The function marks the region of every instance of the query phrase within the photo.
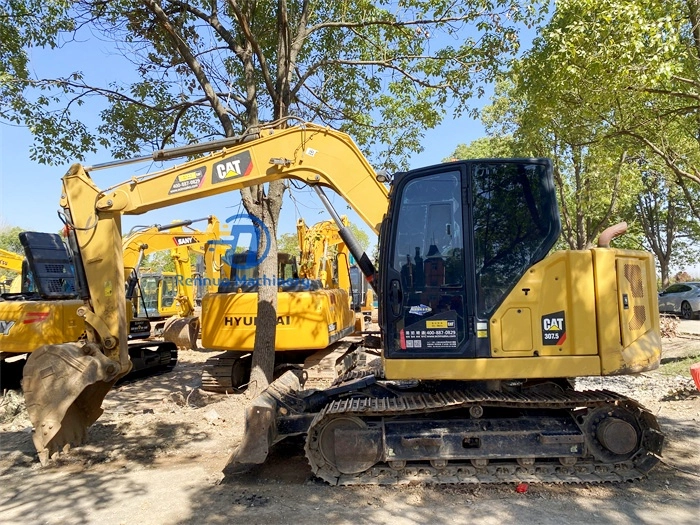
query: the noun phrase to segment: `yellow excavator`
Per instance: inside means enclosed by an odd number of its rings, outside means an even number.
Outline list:
[[[330,384],[334,379],[353,364],[347,357],[358,341],[347,337],[363,330],[363,325],[357,323],[351,304],[348,250],[338,233],[338,226],[331,221],[323,221],[308,227],[301,218],[297,224],[300,251],[298,266],[293,254],[279,253],[276,279],[278,284],[275,359],[276,375],[289,368],[302,371],[308,385]],[[206,294],[202,304],[202,345],[206,348],[227,351],[206,361],[202,374],[202,388],[209,391],[232,392],[241,390],[249,379],[255,335],[258,298],[256,291],[261,278],[256,267],[245,264],[249,252],[229,253],[231,273],[215,294]],[[348,217],[341,217],[343,228],[348,226]]]
[[[22,281],[22,265],[24,258],[20,255],[13,252],[2,249],[0,249],[0,270],[6,270],[15,273],[14,277],[6,274],[0,275],[0,293],[16,293],[21,291]]]
[[[299,273],[301,277],[319,280],[324,288],[339,288],[347,291],[348,295],[350,308],[356,313],[355,320],[356,333],[364,332],[367,326],[371,321],[371,308],[373,294],[365,277],[354,263],[354,259],[343,239],[340,235],[338,225],[332,221],[323,221],[315,224],[309,228],[303,219],[298,219],[297,224],[297,233],[300,250],[300,266]],[[349,227],[349,222],[347,216],[341,216],[340,220],[343,227]]]
[[[196,349],[199,330],[199,319],[195,314],[195,285],[190,258],[190,253],[204,256],[208,244],[219,240],[228,230],[222,230],[218,218],[210,216],[206,218],[177,222],[167,225],[155,225],[130,232],[122,241],[125,277],[127,284],[126,298],[132,303],[136,318],[149,321],[151,334],[155,336],[163,336],[165,340],[174,342],[181,347]],[[168,250],[175,266],[175,272],[143,273],[139,270],[147,254]],[[208,223],[206,230],[182,229],[205,219]]]
[[[271,446],[289,436],[304,436],[306,454],[314,474],[332,484],[426,482],[469,483],[618,481],[643,477],[658,461],[664,438],[655,417],[634,400],[608,391],[576,391],[569,380],[576,377],[633,374],[658,367],[661,349],[653,257],[647,252],[610,248],[611,238],[621,230],[607,230],[591,250],[550,252],[561,230],[551,163],[546,159],[492,159],[456,161],[394,174],[390,193],[347,134],[307,123],[282,130],[262,130],[260,134],[157,153],[155,159],[214,151],[208,156],[101,191],[81,165],[73,165],[63,179],[61,205],[71,227],[75,267],[90,289],[84,309],[88,343],[47,346],[32,354],[25,368],[25,397],[40,459],[84,439],[86,428],[100,416],[102,400],[117,379],[131,368],[128,352],[121,250],[121,217],[232,190],[248,184],[293,177],[311,186],[328,207],[322,186],[336,190],[380,236],[378,275],[345,226],[338,230],[378,296],[382,359],[347,373],[326,390],[304,390],[293,370],[284,374],[247,408],[244,439],[230,459],[227,471],[231,473],[264,462]],[[339,215],[330,208],[332,219],[340,223]]]
[[[148,288],[139,282],[138,268],[145,255],[156,251],[169,250],[176,264],[177,273],[171,277],[172,295],[165,293],[169,288],[161,284],[164,279],[162,275],[154,275],[152,282],[156,283],[154,297],[144,297],[126,291],[132,306],[127,312],[129,321],[130,356],[135,365],[134,372],[149,371],[154,368],[172,369],[177,361],[177,347],[195,347],[199,327],[198,318],[193,316],[193,287],[185,285],[191,274],[189,251],[202,254],[206,242],[221,237],[220,225],[217,217],[207,217],[208,225],[205,231],[183,230],[199,220],[182,221],[163,226],[158,225],[132,232],[122,240],[122,249],[125,265],[125,278],[129,284],[128,289]],[[83,338],[85,324],[79,312],[84,303],[79,294],[72,264],[64,243],[59,235],[22,232],[19,237],[26,251],[43,257],[41,261],[28,260],[32,272],[25,268],[23,278],[32,285],[0,296],[0,362],[22,358],[43,345],[73,342]],[[136,305],[153,301],[162,305],[164,300],[175,304],[170,310],[161,310],[157,316],[140,315]],[[21,272],[26,258],[8,251],[3,257],[12,263],[11,269]],[[163,336],[166,342],[147,341],[154,334]],[[55,258],[69,262],[52,265]],[[44,276],[36,282],[36,274]],[[12,377],[5,376],[13,384]]]

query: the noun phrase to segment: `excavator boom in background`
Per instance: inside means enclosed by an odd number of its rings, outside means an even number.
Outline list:
[[[127,283],[127,298],[132,304],[137,318],[149,320],[151,334],[155,336],[163,336],[166,341],[174,342],[180,347],[196,349],[200,323],[195,313],[196,296],[190,254],[195,254],[203,257],[210,243],[220,240],[227,230],[222,230],[218,218],[211,216],[207,218],[177,222],[166,225],[155,225],[133,231],[123,239],[122,246],[125,279]],[[142,262],[148,254],[168,250],[175,267],[175,272],[167,273],[143,273],[140,269]],[[202,231],[182,228],[205,219],[208,223],[206,229]]]
[[[22,264],[24,259],[21,255],[0,248],[0,271],[3,271],[0,275],[0,293],[14,293],[21,292],[22,284]],[[15,274],[10,275],[4,272],[9,271]]]
[[[389,191],[347,135],[307,123],[282,130],[265,130],[252,140],[210,143],[172,150],[174,155],[193,155],[222,148],[209,155],[143,178],[135,178],[104,191],[96,187],[84,167],[75,164],[64,178],[61,205],[68,222],[77,275],[87,283],[84,312],[89,342],[85,346],[63,345],[32,354],[25,370],[25,396],[37,449],[44,457],[84,437],[85,429],[100,416],[103,396],[129,367],[126,320],[123,311],[123,267],[120,247],[122,214],[138,213],[281,178],[296,178],[313,187],[330,212],[347,247],[379,297],[381,359],[348,372],[327,389],[303,389],[294,370],[282,374],[247,410],[244,440],[230,459],[228,474],[264,461],[271,445],[289,436],[306,436],[306,454],[314,473],[331,484],[425,482],[465,483],[519,481],[608,481],[633,479],[645,474],[658,460],[664,438],[654,416],[630,398],[604,391],[575,391],[569,378],[637,373],[658,367],[661,349],[653,257],[645,252],[610,248],[608,238],[589,250],[550,253],[559,235],[560,225],[551,163],[545,159],[492,159],[457,161],[396,174]],[[322,185],[334,189],[380,237],[378,274],[322,193]],[[71,392],[55,392],[70,383]]]

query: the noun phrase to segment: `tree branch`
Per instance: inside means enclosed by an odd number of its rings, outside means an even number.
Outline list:
[[[471,15],[464,15],[456,17],[443,17],[431,19],[417,19],[408,21],[384,20],[370,20],[359,22],[328,21],[317,24],[308,28],[307,32],[310,34],[325,28],[360,28],[376,26],[384,26],[398,28],[409,26],[445,24],[455,22],[465,22],[470,20],[474,17]],[[488,16],[489,13],[479,13],[479,16]]]
[[[634,138],[643,143],[665,162],[667,167],[671,169],[673,173],[680,177],[686,178],[700,185],[700,173],[696,170],[692,173],[682,169],[677,165],[674,158],[651,141],[643,136],[630,130],[624,130],[619,133]]]
[[[280,95],[276,92],[274,83],[264,54],[257,40],[253,34],[248,22],[248,18],[245,16],[240,7],[237,0],[228,0],[234,12],[246,40],[250,45],[258,60],[260,66],[260,70],[266,86],[273,101],[277,100]]]
[[[611,216],[617,201],[622,169],[627,158],[627,151],[623,151],[619,160],[610,202],[605,214],[595,226],[591,230],[589,233],[589,238],[591,241],[596,238],[599,233],[602,229],[603,225],[607,224]]]
[[[221,102],[197,59],[193,55],[190,49],[174,28],[166,14],[155,0],[143,0],[143,2],[156,17],[163,28],[171,37],[176,48],[191,70],[197,79],[204,92],[207,99],[222,125],[227,136],[233,136],[235,132],[226,108]]]

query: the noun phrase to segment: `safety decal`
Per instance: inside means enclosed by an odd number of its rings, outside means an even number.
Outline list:
[[[545,315],[542,318],[542,345],[562,345],[566,339],[565,315],[564,311],[554,313]]]
[[[426,305],[422,304],[414,306],[412,306],[409,311],[409,313],[417,315],[421,315],[421,316],[429,313],[432,312],[432,308]]]
[[[251,156],[249,151],[245,151],[224,159],[214,164],[212,172],[212,182],[214,184],[249,175],[253,167]]]
[[[453,349],[458,347],[457,314],[453,311],[441,312],[427,319],[423,319],[406,327],[402,332],[401,348],[409,350]]]
[[[38,323],[46,321],[49,317],[49,312],[27,312],[23,320],[23,324],[29,324]]]
[[[200,167],[191,171],[178,175],[175,179],[169,191],[170,195],[198,188],[202,185],[206,172],[206,167]]]

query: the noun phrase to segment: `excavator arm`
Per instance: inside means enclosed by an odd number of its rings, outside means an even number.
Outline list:
[[[24,258],[20,255],[6,250],[0,249],[0,270],[4,271],[6,270],[17,273],[12,277],[9,286],[9,291],[14,293],[15,292],[21,292],[22,269],[22,265]],[[0,275],[0,292],[5,293],[6,287],[4,280],[7,276]]]
[[[0,269],[5,270],[9,270],[15,272],[21,273],[22,269],[22,263],[24,258],[20,255],[6,250],[0,249]]]
[[[378,232],[381,221],[388,204],[387,190],[353,141],[345,134],[312,124],[307,124],[280,130],[263,130],[258,138],[238,138],[158,152],[152,157],[160,160],[218,150],[205,156],[147,176],[133,178],[105,190],[98,188],[89,175],[89,168],[74,163],[62,180],[63,188],[60,203],[64,220],[67,226],[78,280],[82,282],[84,306],[79,313],[85,320],[88,344],[81,346],[69,344],[44,347],[33,353],[25,367],[24,378],[25,395],[29,416],[35,429],[34,442],[41,459],[85,439],[86,429],[100,416],[102,401],[115,382],[129,371],[128,330],[125,303],[124,263],[121,230],[122,214],[136,214],[280,179],[296,179],[315,187],[324,186],[332,189],[342,196],[374,232]],[[372,271],[367,255],[357,253],[357,245],[349,247],[364,262],[366,274]]]

